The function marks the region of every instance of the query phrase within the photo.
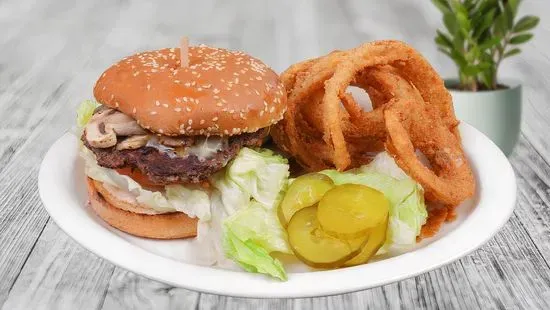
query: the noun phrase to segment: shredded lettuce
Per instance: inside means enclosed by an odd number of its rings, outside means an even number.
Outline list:
[[[421,186],[401,171],[401,170],[385,152],[372,163],[363,167],[345,172],[340,172],[333,170],[326,170],[321,172],[331,178],[336,185],[349,183],[366,185],[382,192],[390,202],[390,215],[388,229],[388,235],[386,243],[379,254],[388,251],[401,251],[410,248],[416,244],[416,238],[420,233],[421,226],[425,224],[427,217],[427,212],[425,203],[423,190]],[[398,179],[391,176],[397,176],[402,179]]]
[[[91,100],[84,100],[86,101],[82,101],[77,109],[77,126],[81,128],[85,126],[89,121],[92,116],[94,111],[100,104],[95,101]]]
[[[243,208],[225,220],[224,225],[235,234],[236,237],[242,240],[252,240],[269,252],[275,252],[292,253],[290,248],[289,248],[285,232],[278,219],[276,213],[276,209],[267,208],[259,202],[253,200],[247,207]]]
[[[274,154],[271,150],[263,149],[257,151],[247,148],[243,148],[236,157],[229,165],[227,169],[228,178],[249,194],[253,198],[266,206],[272,208],[282,188],[286,186],[289,175],[289,170],[288,161],[281,156]]]
[[[276,213],[276,207],[288,182],[289,168],[287,160],[269,150],[261,149],[256,151],[248,148],[243,148],[236,157],[228,166],[225,173],[216,175],[213,180],[213,186],[220,192],[223,205],[227,216],[223,222],[223,242],[225,255],[235,261],[247,271],[267,274],[286,281],[286,274],[282,265],[278,260],[268,255],[273,252],[291,253],[287,240],[286,232],[279,222]]]
[[[226,255],[235,261],[244,269],[249,272],[267,274],[284,281],[287,281],[287,275],[281,262],[270,255],[268,250],[267,250],[261,245],[249,239],[245,240],[240,238],[229,228],[224,231],[225,235],[224,244],[224,248]]]

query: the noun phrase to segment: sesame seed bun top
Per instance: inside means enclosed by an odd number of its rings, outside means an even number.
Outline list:
[[[101,75],[94,88],[94,96],[101,103],[134,117],[141,126],[156,133],[167,135],[234,135],[247,132],[253,132],[276,123],[282,118],[286,108],[286,92],[277,74],[262,62],[242,52],[230,51],[225,49],[201,46],[189,48],[189,68],[180,68],[179,48],[171,48],[139,53],[125,58],[109,68]]]

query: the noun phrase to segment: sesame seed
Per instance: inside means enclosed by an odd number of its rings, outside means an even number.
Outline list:
[[[211,84],[206,84],[202,86],[203,88],[207,89],[211,87]]]
[[[135,107],[134,107],[132,111],[133,114],[136,114],[136,110],[137,111]]]
[[[155,115],[158,113],[155,111],[151,111],[150,113],[151,115]]]
[[[173,111],[177,112],[181,112],[182,110],[182,109],[178,107],[173,109],[175,110]]]
[[[160,106],[160,102],[157,100],[156,99],[155,104],[156,106]]]
[[[227,135],[229,134],[228,130],[224,130],[224,134]]]
[[[218,122],[218,117],[214,117],[213,119],[212,117],[212,121],[216,122],[217,120]]]
[[[188,122],[189,125],[192,125],[193,121],[192,119],[189,119]]]
[[[119,103],[117,100],[115,103],[115,107],[119,108],[117,107],[119,107]]]
[[[106,86],[103,86],[102,90],[106,90]]]
[[[162,103],[163,107],[168,108],[168,104],[163,104]]]
[[[202,91],[202,89],[203,88],[199,87],[198,86],[197,91]]]
[[[110,99],[113,100],[114,99],[114,95],[112,94],[111,93]]]
[[[159,129],[159,131],[158,129],[159,133],[162,133],[160,134],[164,133],[163,129]]]
[[[256,79],[257,80],[262,80],[262,77],[261,76],[257,76]]]
[[[178,83],[179,85],[180,81],[181,80],[174,80],[174,83]]]
[[[261,111],[260,112],[260,117],[263,116],[264,112],[263,110]]]
[[[186,111],[189,112],[191,112],[191,108],[190,107],[186,107]]]
[[[271,113],[273,113],[275,111],[275,107],[273,106],[272,106],[269,111]]]
[[[222,104],[224,103],[218,102],[217,101],[216,106],[220,107],[224,105]]]
[[[184,102],[188,102],[188,97],[184,97],[182,98]]]
[[[200,122],[201,125],[205,123],[205,120],[203,119],[201,119]]]
[[[219,89],[215,88],[214,87],[213,92],[215,94],[217,94],[221,91]]]
[[[147,90],[150,90],[151,87],[150,84],[147,84]]]

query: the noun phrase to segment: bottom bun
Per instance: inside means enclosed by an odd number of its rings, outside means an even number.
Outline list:
[[[118,201],[111,199],[108,203],[96,188],[96,183],[101,187],[101,183],[89,178],[87,180],[89,198],[91,207],[97,215],[110,225],[120,230],[136,236],[157,239],[178,239],[182,238],[195,237],[197,233],[197,218],[191,218],[185,214],[180,212],[168,213],[153,215],[136,213],[124,210],[116,206]]]

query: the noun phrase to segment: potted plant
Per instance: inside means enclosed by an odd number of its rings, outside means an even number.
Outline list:
[[[521,52],[519,46],[533,38],[533,34],[529,32],[539,24],[539,18],[534,16],[517,17],[520,0],[431,0],[443,14],[444,31],[437,30],[435,41],[440,51],[451,58],[458,68],[458,78],[445,80],[446,84],[453,97],[455,111],[458,118],[472,125],[484,133],[496,143],[506,155],[510,154],[519,137],[521,118],[521,84],[514,80],[498,78],[498,70],[502,61]]]

